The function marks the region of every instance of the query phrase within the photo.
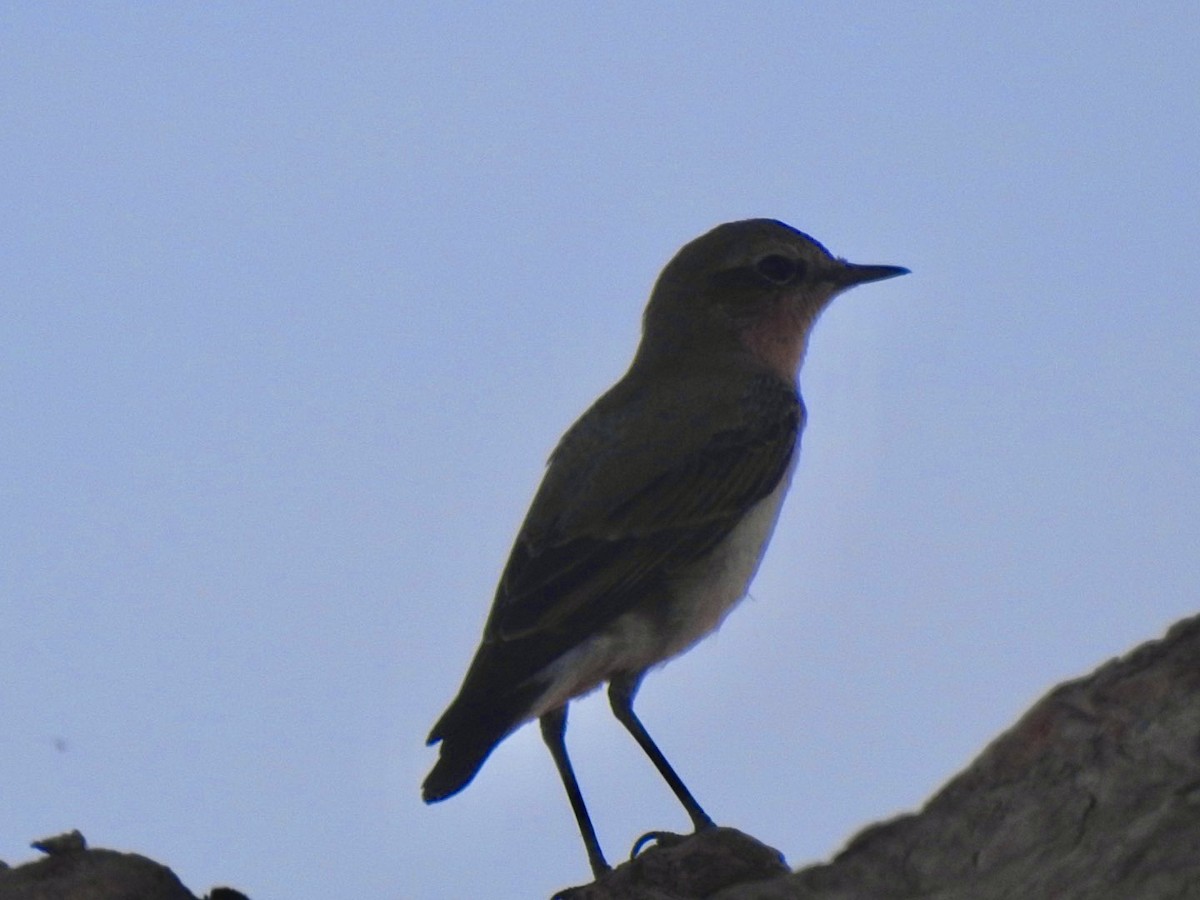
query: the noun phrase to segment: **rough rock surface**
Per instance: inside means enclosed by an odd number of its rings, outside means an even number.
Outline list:
[[[575,900],[1016,900],[1200,900],[1200,616],[1176,624],[1164,639],[1144,645],[1087,677],[1055,688],[916,813],[864,829],[833,861],[789,873],[778,852],[733,829],[722,828],[684,837],[669,836],[593,884],[564,891],[558,896]],[[48,856],[10,870],[0,864],[0,900],[196,900],[168,869],[138,855],[87,849],[82,836],[75,832],[35,843]],[[239,900],[238,892],[218,887],[209,900]]]
[[[151,900],[197,900],[169,869],[142,856],[101,849],[87,849],[81,833],[74,832],[34,842],[33,846],[49,855],[13,869],[0,870],[0,900],[128,900],[132,898]]]
[[[1085,678],[1056,687],[916,813],[864,829],[833,861],[777,877],[731,885],[712,893],[689,892],[683,881],[630,891],[622,867],[589,889],[586,900],[937,900],[1200,900],[1200,616],[1176,624],[1164,639],[1143,645]],[[688,871],[693,844],[699,859],[712,856],[712,842],[696,835],[670,848],[680,871]]]
[[[89,849],[82,833],[75,831],[35,841],[30,845],[48,855],[12,869],[0,862],[0,900],[197,900],[170,869],[143,856],[103,849]],[[227,888],[215,888],[207,900],[248,900],[241,893]]]

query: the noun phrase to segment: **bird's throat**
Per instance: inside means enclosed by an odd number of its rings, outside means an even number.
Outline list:
[[[808,336],[813,319],[799,312],[789,304],[780,303],[773,310],[757,317],[743,329],[740,336],[744,346],[774,373],[789,382],[794,379],[805,354]]]

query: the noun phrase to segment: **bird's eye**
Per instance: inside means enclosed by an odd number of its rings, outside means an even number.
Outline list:
[[[759,259],[755,265],[756,272],[768,281],[778,285],[787,284],[803,274],[803,263],[781,255],[773,254]]]

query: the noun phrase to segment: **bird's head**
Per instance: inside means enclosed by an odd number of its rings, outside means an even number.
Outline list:
[[[642,339],[636,362],[652,365],[690,364],[700,360],[750,358],[788,380],[793,379],[805,352],[809,331],[821,312],[837,294],[856,285],[906,274],[907,268],[885,265],[857,265],[838,258],[811,237],[777,220],[755,219],[722,224],[684,246],[661,272],[644,314]]]

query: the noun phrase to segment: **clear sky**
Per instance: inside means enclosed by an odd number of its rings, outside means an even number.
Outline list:
[[[844,295],[818,323],[801,380],[810,415],[798,474],[752,596],[716,636],[647,679],[637,709],[709,813],[782,849],[793,866],[824,859],[860,826],[917,806],[1044,691],[1151,637],[1198,606],[1200,523],[1200,6],[1194,3],[1042,3],[1024,13],[965,3],[812,3],[269,4],[5,4],[0,34],[0,859],[28,859],[28,840],[77,827],[96,845],[139,851],[171,865],[195,892],[230,883],[257,899],[539,897],[590,876],[566,798],[533,726],[506,740],[464,794],[429,809],[417,789],[435,755],[422,741],[464,674],[512,538],[557,436],[628,364],[649,285],[678,246],[723,220],[781,217],[853,261],[907,265],[914,274]],[[606,852],[619,860],[643,831],[686,828],[684,813],[598,695],[574,705],[567,739]]]

